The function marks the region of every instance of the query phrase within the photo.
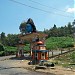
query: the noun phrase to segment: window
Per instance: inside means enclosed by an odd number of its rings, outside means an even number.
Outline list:
[[[37,57],[37,52],[36,55]]]
[[[44,56],[44,53],[42,53],[42,56]]]
[[[46,50],[46,47],[42,47],[44,46],[40,47],[40,50]]]

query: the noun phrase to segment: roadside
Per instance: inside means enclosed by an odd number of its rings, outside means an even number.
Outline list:
[[[35,70],[35,65],[28,65],[29,60],[25,60],[25,59],[21,60],[20,59],[15,59],[15,58],[13,58],[14,56],[8,56],[9,58],[8,59],[6,59],[7,57],[5,57],[5,60],[0,60],[0,73],[2,73],[1,75],[4,75],[2,71],[5,70],[4,73],[6,73],[8,71],[9,72],[10,71],[11,72],[10,69],[12,69],[13,71],[12,75],[20,75],[19,72],[23,73],[21,75],[26,75],[25,73],[27,73],[27,75],[32,75],[35,72],[37,73],[33,75],[38,75],[38,73],[41,73],[40,75],[42,74],[42,75],[48,75],[49,74],[49,75],[75,75],[75,69],[70,69],[70,68],[64,68],[62,66],[57,66],[56,64],[54,68],[47,68],[47,69],[37,69],[37,70]],[[13,74],[17,70],[17,72],[18,74]],[[31,72],[31,74],[28,74],[29,72]],[[10,75],[7,73],[7,75]],[[43,72],[44,74],[42,74]],[[11,58],[9,59],[9,58]],[[20,69],[18,70],[18,69]],[[8,70],[6,71],[6,70]],[[4,58],[4,57],[3,57]],[[12,57],[12,58],[11,57]],[[13,58],[13,59],[12,58]]]
[[[0,75],[48,75],[48,74],[42,72],[41,74],[41,72],[37,72],[33,70],[34,66],[32,65],[28,65],[29,60],[24,60],[26,59],[23,60],[14,58],[16,57],[12,58],[14,57],[3,60],[0,60]],[[55,75],[56,74],[49,73],[49,75]],[[9,57],[11,57],[10,55]],[[2,58],[2,57],[1,56],[1,58]],[[4,57],[3,56],[3,58],[4,58]],[[6,58],[6,57],[5,56],[5,58]]]
[[[4,56],[0,57],[0,61],[6,60],[11,58],[14,57],[15,57],[15,55],[11,55],[9,56]]]

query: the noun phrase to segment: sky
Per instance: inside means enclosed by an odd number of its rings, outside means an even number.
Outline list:
[[[42,31],[45,29],[43,28],[48,29],[49,29],[53,27],[55,23],[57,27],[59,27],[64,26],[68,24],[68,22],[73,22],[75,17],[75,0],[0,0],[0,33],[3,32],[5,32],[5,34],[16,34],[20,33],[19,27],[22,22],[27,21],[28,18],[32,18],[36,27],[36,28],[38,31]]]

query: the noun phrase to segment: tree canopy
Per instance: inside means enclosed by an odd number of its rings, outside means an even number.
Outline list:
[[[57,26],[55,23],[54,26],[52,28],[48,29],[43,29],[45,30],[41,32],[44,33],[48,35],[48,39],[50,37],[64,37],[65,36],[74,37],[73,33],[74,34],[75,33],[75,29],[74,24],[75,24],[75,20],[71,23],[72,22],[68,22],[68,24],[64,26],[58,27]],[[16,46],[17,45],[19,40],[21,39],[18,38],[18,34],[8,34],[7,37],[3,31],[0,35],[0,43],[2,43],[4,45],[12,46]],[[26,24],[30,24],[34,26],[33,28],[35,29],[31,32],[35,31],[33,32],[36,32],[36,28],[34,23],[32,19],[29,18],[27,21],[28,22],[22,22],[19,27],[20,31],[23,33],[24,32],[25,34],[25,28]],[[25,41],[25,43],[26,43],[26,42]]]
[[[44,29],[44,33],[47,33],[48,35],[48,37],[53,37],[51,36],[56,37],[68,36],[72,36],[73,38],[73,34],[75,31],[75,26],[74,28],[73,24],[70,23],[72,22],[68,22],[68,24],[64,26],[58,27],[54,24],[54,26],[50,29],[49,30],[47,29],[48,30]]]

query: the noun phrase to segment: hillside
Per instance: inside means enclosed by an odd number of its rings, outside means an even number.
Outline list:
[[[46,43],[47,49],[54,49],[61,48],[74,47],[74,43],[73,38],[69,37],[51,37],[47,39],[46,38]]]

